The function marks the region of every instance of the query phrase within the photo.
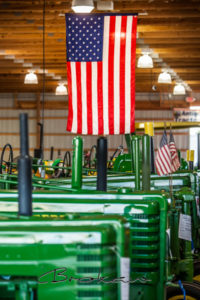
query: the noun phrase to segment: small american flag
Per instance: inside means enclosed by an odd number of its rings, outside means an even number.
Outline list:
[[[67,130],[74,133],[98,135],[117,134],[121,134],[134,132],[135,126],[135,64],[137,15],[109,14],[87,14],[89,15],[66,14],[66,25],[67,31],[66,35],[67,51],[67,63],[68,93],[69,97],[68,114]]]
[[[170,131],[169,149],[170,150],[171,158],[171,166],[172,172],[175,172],[180,166],[180,164],[177,151],[176,148],[174,138],[172,132]]]
[[[172,162],[170,150],[168,143],[167,138],[166,130],[165,130],[160,143],[160,146],[157,153],[155,164],[157,172],[157,174],[161,176],[163,175],[172,173]]]

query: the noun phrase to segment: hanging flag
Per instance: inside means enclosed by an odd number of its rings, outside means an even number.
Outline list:
[[[175,172],[180,166],[180,164],[177,151],[176,148],[174,138],[171,130],[170,129],[170,133],[169,148],[171,156],[171,164],[172,172]]]
[[[163,135],[161,139],[160,146],[158,150],[155,163],[157,174],[161,176],[164,175],[172,173],[171,155],[169,146],[167,141],[167,137],[166,130],[165,130]]]
[[[66,14],[66,27],[67,67],[68,89],[69,100],[67,130],[74,133],[94,135],[122,134],[134,132],[135,126],[135,65],[136,43],[136,34],[137,16],[133,14],[97,14],[84,15],[70,14]]]

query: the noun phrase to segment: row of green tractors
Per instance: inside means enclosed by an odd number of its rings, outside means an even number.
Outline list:
[[[34,168],[41,168],[48,172],[59,169],[65,170],[64,166],[56,164],[50,166],[33,164],[28,152],[28,120],[26,114],[21,114],[20,119],[21,139],[21,153],[17,163],[1,173],[0,178],[0,299],[31,300],[63,299],[78,300],[191,300],[200,299],[200,244],[199,177],[196,171],[182,170],[168,176],[159,177],[151,172],[150,136],[146,134],[142,136],[133,135],[130,140],[130,156],[131,172],[120,171],[110,172],[107,168],[107,140],[102,137],[97,140],[97,168],[91,177],[87,175],[90,170],[83,169],[83,142],[80,136],[73,139],[72,167],[68,173],[69,177],[50,178],[35,176]],[[124,161],[124,153],[113,162],[122,165],[120,159]],[[18,172],[9,172],[13,168]]]

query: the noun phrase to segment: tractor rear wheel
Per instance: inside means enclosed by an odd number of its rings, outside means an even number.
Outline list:
[[[186,300],[200,300],[200,285],[193,283],[182,282],[183,286],[186,292]],[[180,287],[167,287],[167,300],[183,300],[184,298],[183,292],[182,291]]]
[[[198,260],[199,261],[195,261],[194,264],[194,274],[193,281],[198,284],[200,284],[200,261]]]

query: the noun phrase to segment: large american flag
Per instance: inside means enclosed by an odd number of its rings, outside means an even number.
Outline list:
[[[165,130],[163,135],[161,139],[160,146],[158,150],[155,163],[157,174],[161,176],[162,175],[168,174],[172,173],[172,163],[170,149],[168,144],[166,130]]]
[[[100,135],[117,134],[121,134],[134,132],[135,126],[135,64],[137,15],[109,14],[87,14],[89,15],[66,14],[66,25],[67,31],[66,35],[67,51],[67,63],[68,93],[69,97],[68,114],[67,130],[74,133]]]
[[[170,150],[171,158],[171,166],[172,172],[175,172],[180,166],[180,164],[177,151],[176,148],[174,138],[171,130],[170,132],[169,149]]]

